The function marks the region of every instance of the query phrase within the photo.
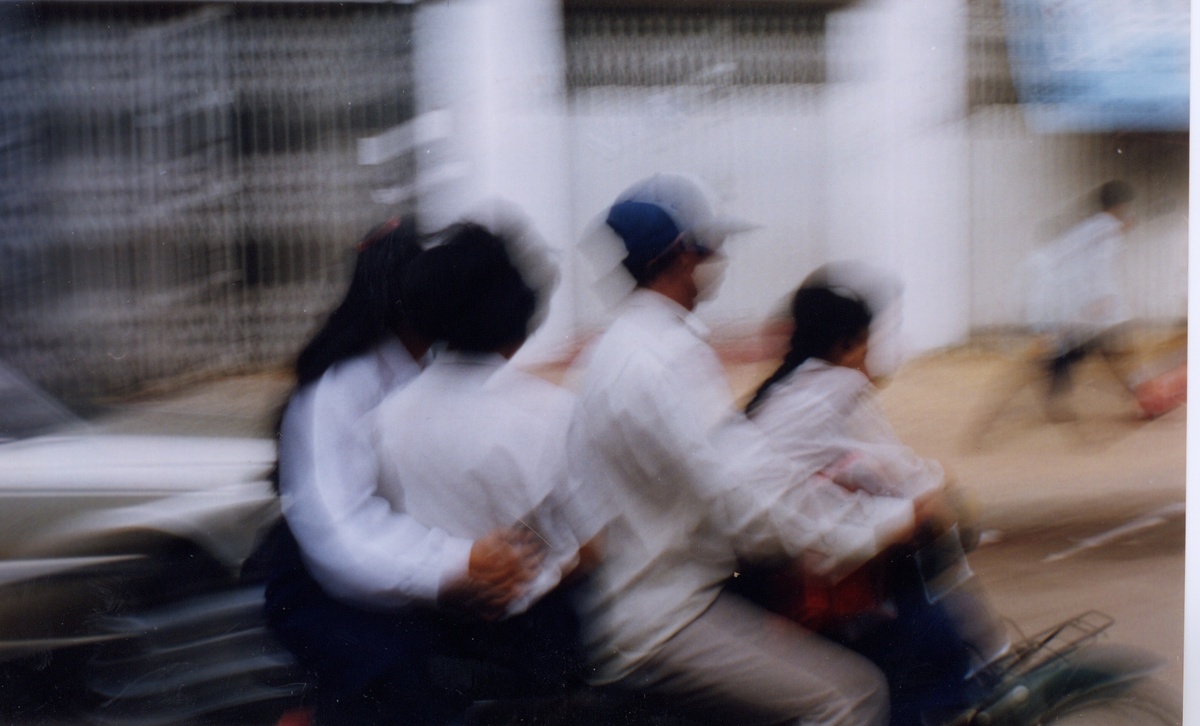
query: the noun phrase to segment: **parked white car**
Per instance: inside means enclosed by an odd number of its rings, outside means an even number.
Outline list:
[[[271,673],[290,668],[290,658],[270,641],[261,624],[262,585],[239,580],[242,565],[280,513],[271,482],[276,447],[267,439],[101,434],[13,372],[0,367],[0,684],[0,721],[39,719],[43,709],[74,718],[100,713],[107,723],[158,723],[186,719],[252,703],[288,697],[294,691],[273,686]]]

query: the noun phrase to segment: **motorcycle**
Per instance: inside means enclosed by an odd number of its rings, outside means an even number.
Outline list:
[[[894,547],[831,586],[790,567],[751,571],[746,582],[734,586],[740,594],[868,657],[882,669],[892,689],[892,725],[917,726],[1059,726],[1182,724],[1182,695],[1154,679],[1166,659],[1141,649],[1110,643],[1105,638],[1115,619],[1095,609],[1081,613],[1027,637],[1013,624],[999,621],[1009,646],[1001,655],[970,663],[975,650],[943,606],[950,595],[970,589],[973,576],[965,556],[979,542],[972,532],[960,532],[956,524],[937,534],[921,533],[911,543]]]
[[[941,726],[1065,726],[1069,725],[1172,724],[1177,726],[1182,723],[1182,697],[1152,677],[1163,664],[1162,658],[1136,648],[1101,642],[1102,636],[1115,621],[1099,611],[1088,611],[1020,641],[997,666],[992,687],[982,698]]]
[[[893,685],[893,722],[926,726],[1050,726],[1182,724],[1182,696],[1154,678],[1165,660],[1142,650],[1105,641],[1114,619],[1093,609],[1026,637],[1011,625],[1010,648],[966,681],[935,641],[953,639],[949,630],[913,628],[947,590],[954,590],[969,578],[961,536],[955,528],[911,548],[891,552],[843,581],[841,594],[809,589],[804,598],[796,598],[798,583],[756,578],[746,572],[732,588],[739,594],[867,655],[879,664]],[[106,617],[105,626],[114,641],[97,650],[87,669],[95,707],[85,720],[125,725],[189,721],[256,724],[305,723],[312,679],[271,635],[263,617],[262,582],[244,582],[227,590],[170,603],[151,610]],[[639,693],[580,687],[558,695],[513,699],[504,679],[469,662],[438,662],[436,680],[444,689],[470,692],[474,701],[461,723],[481,726],[560,725],[694,726],[664,698]],[[899,604],[889,619],[901,627],[887,630],[870,604],[872,597]]]
[[[1182,695],[1153,678],[1164,660],[1141,649],[1103,642],[1106,632],[1115,621],[1099,611],[1087,611],[1033,635],[1019,638],[1001,662],[993,664],[987,687],[972,703],[952,714],[926,715],[919,721],[924,726],[1176,726],[1182,724]],[[483,726],[514,726],[521,724],[612,726],[700,726],[695,722],[679,716],[672,708],[669,700],[636,693],[602,691],[563,697],[556,706],[487,702],[469,713],[465,723]]]

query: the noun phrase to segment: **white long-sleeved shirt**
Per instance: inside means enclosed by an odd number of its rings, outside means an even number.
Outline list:
[[[942,487],[945,473],[938,462],[920,457],[898,439],[880,408],[874,385],[861,371],[831,364],[821,359],[810,358],[774,386],[751,416],[781,452],[787,455],[811,477],[823,476],[810,480],[813,486],[821,486],[825,477],[837,483],[847,500],[868,496],[886,496],[913,499]]]
[[[510,615],[521,612],[560,582],[562,576],[578,561],[578,547],[596,535],[604,522],[597,518],[597,509],[584,501],[589,493],[568,488],[565,444],[567,428],[575,397],[564,389],[510,366],[498,355],[473,355],[444,352],[410,385],[388,397],[375,414],[378,445],[381,456],[381,489],[389,499],[423,522],[461,538],[476,539],[499,527],[528,527],[538,535],[547,550],[539,576],[507,610]]]
[[[397,339],[390,337],[372,350],[332,366],[320,379],[297,390],[289,402],[280,428],[280,482],[282,509],[312,575],[331,596],[366,607],[383,609],[401,606],[414,601],[433,601],[444,584],[466,573],[472,540],[420,522],[378,489],[378,460],[369,413],[391,392],[400,389],[416,378],[421,368]]]
[[[1035,329],[1053,334],[1061,338],[1064,346],[1080,342],[1128,319],[1128,313],[1115,270],[1122,232],[1122,222],[1110,213],[1098,213],[1081,222],[1051,244],[1033,254],[1027,263],[1028,286],[1026,304],[1027,320]]]
[[[827,514],[803,483],[801,470],[773,449],[756,425],[735,411],[723,371],[698,320],[682,307],[655,293],[641,289],[632,294],[623,313],[587,355],[586,370],[570,432],[569,447],[572,479],[609,493],[613,515],[606,534],[607,551],[593,577],[594,586],[586,620],[601,683],[615,681],[627,675],[715,601],[723,582],[734,572],[738,558],[814,555],[824,558],[829,566],[864,559],[876,550],[878,533],[912,526],[912,504],[900,500],[863,502],[864,512],[851,523],[811,517],[810,509]]]

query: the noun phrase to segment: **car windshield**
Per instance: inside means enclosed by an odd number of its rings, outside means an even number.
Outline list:
[[[9,441],[46,433],[69,425],[78,424],[82,420],[62,404],[40,389],[33,383],[7,366],[0,364],[0,442]]]

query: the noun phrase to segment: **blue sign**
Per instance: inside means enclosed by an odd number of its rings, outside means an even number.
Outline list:
[[[1132,131],[1186,131],[1189,127],[1189,41],[1190,19],[1188,0],[1005,0],[1008,46],[1013,79],[1028,120],[1034,129],[1047,132]]]

